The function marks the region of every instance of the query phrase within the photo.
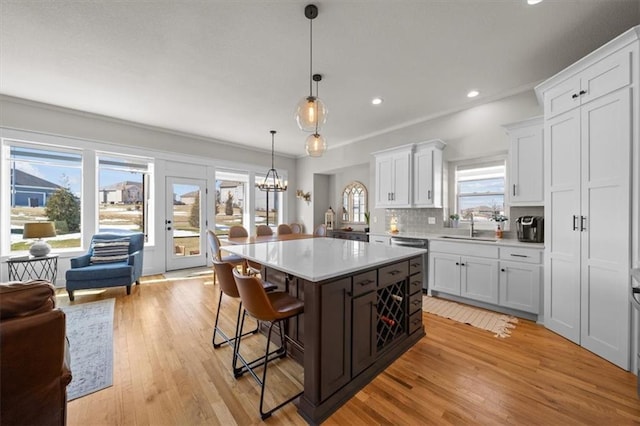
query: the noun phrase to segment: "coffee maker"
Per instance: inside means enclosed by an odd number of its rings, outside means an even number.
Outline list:
[[[540,243],[544,242],[544,218],[541,216],[523,216],[516,219],[517,233],[517,237],[520,242],[529,242]]]

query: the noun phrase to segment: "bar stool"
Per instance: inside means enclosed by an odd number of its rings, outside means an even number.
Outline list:
[[[286,325],[285,321],[304,312],[304,302],[284,292],[275,292],[267,293],[264,289],[261,280],[253,276],[243,276],[234,270],[233,274],[244,308],[251,316],[260,321],[269,322],[269,328],[267,334],[267,340],[263,364],[264,364],[262,379],[258,378],[254,370],[259,365],[243,364],[261,387],[260,402],[259,408],[262,421],[270,416],[277,410],[302,395],[302,391],[282,402],[275,407],[265,412],[263,408],[268,363],[276,359],[286,356]],[[279,325],[281,341],[281,347],[270,353],[269,349],[272,330],[275,324]],[[235,355],[239,356],[241,339],[236,339]],[[243,316],[238,334],[242,334],[244,322]],[[272,354],[277,355],[272,358]]]
[[[235,341],[249,335],[257,333],[259,329],[259,323],[253,330],[239,334],[238,330],[241,323],[241,316],[243,312],[241,299],[238,304],[238,310],[234,337],[230,338],[219,328],[219,316],[222,303],[223,295],[236,299],[240,298],[239,293],[233,275],[233,270],[236,270],[234,265],[228,262],[223,262],[213,258],[213,266],[217,275],[221,290],[215,321],[212,342],[214,348],[217,349],[225,344],[234,347],[234,352],[232,360],[232,365],[234,376],[241,374],[243,369],[237,369],[235,361],[236,357],[235,348],[236,348]],[[273,291],[277,288],[274,284],[263,282],[261,284],[265,292]],[[218,343],[216,341],[216,334],[221,335],[222,341]],[[255,360],[248,363],[249,364],[254,363]]]
[[[220,241],[214,231],[210,230],[207,230],[207,239],[208,241],[212,259],[215,260],[231,263],[235,266],[241,266],[244,273],[246,270],[246,263],[245,259],[238,255],[232,254],[226,256],[222,256],[221,251],[221,246]],[[214,267],[213,274],[213,282],[215,285],[216,279],[216,271]]]

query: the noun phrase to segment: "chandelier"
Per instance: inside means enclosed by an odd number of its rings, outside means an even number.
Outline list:
[[[308,96],[303,97],[297,105],[295,117],[298,125],[301,130],[314,133],[307,139],[306,149],[310,156],[320,156],[326,149],[326,143],[322,137],[317,132],[326,121],[328,111],[322,100],[317,95],[317,84],[322,78],[320,74],[313,74],[313,50],[312,23],[318,14],[318,10],[315,5],[311,4],[305,7],[305,17],[309,18],[310,28],[310,61],[309,84],[310,88]],[[313,81],[316,81],[316,96],[313,95]],[[309,153],[309,146],[316,148]],[[321,146],[325,148],[321,150],[316,149]],[[322,143],[318,143],[321,139]]]
[[[271,167],[262,182],[256,186],[262,191],[269,192],[282,192],[286,191],[288,186],[286,181],[282,182],[274,166],[274,136],[276,132],[274,129],[270,131],[272,137],[271,158]]]

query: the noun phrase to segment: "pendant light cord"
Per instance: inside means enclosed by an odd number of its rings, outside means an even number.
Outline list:
[[[313,19],[309,19],[310,25],[310,71],[309,75],[310,89],[310,97],[312,97],[313,96],[312,91],[312,73],[313,75],[312,68],[313,48],[312,29],[312,25]]]

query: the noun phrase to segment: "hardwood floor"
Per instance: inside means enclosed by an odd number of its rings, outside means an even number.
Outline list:
[[[532,322],[521,320],[509,339],[494,338],[491,333],[425,313],[424,318],[427,336],[375,379],[326,421],[325,425],[422,424],[500,424],[553,425],[584,424],[603,425],[640,424],[640,400],[636,395],[636,377]],[[114,330],[114,383],[111,387],[68,403],[68,425],[248,425],[262,423],[258,413],[259,387],[249,375],[234,379],[230,371],[231,348],[212,349],[211,340],[219,289],[211,284],[211,277],[164,281],[162,276],[144,277],[141,285],[133,287],[129,297],[121,287],[86,295],[78,293],[75,304],[112,297],[116,298]],[[266,404],[302,388],[302,367],[287,359],[277,363],[268,379],[274,393]],[[294,405],[289,404],[264,422],[270,424],[304,425]],[[248,355],[263,353],[265,338],[258,334],[242,340]],[[232,331],[237,307],[229,299],[223,299],[223,326]],[[61,305],[69,303],[66,292],[60,292],[58,300]]]

